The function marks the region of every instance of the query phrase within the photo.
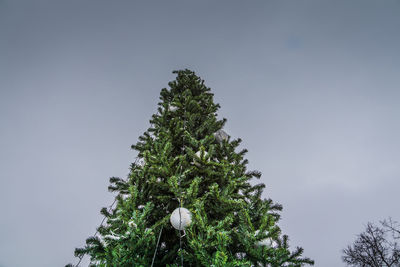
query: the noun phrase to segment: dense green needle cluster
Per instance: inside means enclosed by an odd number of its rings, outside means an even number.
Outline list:
[[[162,89],[157,113],[152,116],[150,128],[139,138],[139,142],[132,147],[143,161],[142,164],[133,163],[127,180],[114,177],[110,179],[109,191],[118,193],[116,207],[110,212],[103,208],[101,212],[106,216],[106,224],[98,228],[99,236],[87,238],[86,247],[76,249],[75,256],[90,255],[92,266],[151,266],[159,235],[162,230],[154,261],[154,266],[181,266],[182,260],[184,266],[301,266],[314,263],[310,259],[301,257],[302,248],[297,248],[293,253],[288,249],[288,236],[282,235],[277,224],[281,207],[270,200],[261,198],[264,184],[251,185],[249,181],[253,178],[260,178],[260,171],[247,171],[246,166],[248,162],[244,157],[246,150],[235,151],[242,140],[227,138],[217,139],[214,134],[224,126],[226,119],[218,120],[216,113],[220,105],[213,103],[213,95],[201,79],[190,70],[174,71],[177,75],[176,80],[169,83],[169,89]],[[192,223],[185,230],[185,234],[173,228],[169,221],[172,211],[181,205],[191,211]]]

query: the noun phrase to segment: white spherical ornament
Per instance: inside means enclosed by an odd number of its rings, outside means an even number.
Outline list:
[[[173,105],[172,105],[168,107],[168,109],[170,112],[174,112],[179,109],[178,108],[178,107]]]
[[[265,246],[272,247],[274,243],[272,239],[270,238],[265,238],[265,239],[258,241],[257,244],[259,246]],[[256,232],[255,230],[255,235],[258,235],[259,231],[258,229]]]
[[[197,151],[195,155],[199,158],[201,158],[201,151],[198,151],[198,153]],[[208,154],[205,150],[203,155],[204,159]]]
[[[173,227],[178,230],[183,230],[188,226],[191,224],[191,214],[189,210],[185,208],[176,208],[172,213],[170,219],[170,221]]]
[[[265,246],[272,247],[273,243],[273,242],[271,238],[268,238],[264,239],[258,242],[257,244],[260,246]]]
[[[198,159],[193,159],[195,160],[191,163],[193,163],[197,166],[200,167],[201,165]],[[202,159],[201,155],[201,151],[196,152],[195,154],[198,158]],[[208,154],[206,151],[204,151],[203,158],[206,158]],[[209,159],[206,160],[209,161]]]
[[[137,161],[137,165],[141,167],[143,167],[145,164],[145,160],[143,158],[139,158]]]
[[[223,141],[227,141],[229,137],[229,136],[226,132],[221,129],[214,133],[214,137],[215,137],[218,143],[222,143]]]
[[[257,242],[258,247],[259,246],[263,246],[272,247],[273,243],[274,245],[274,240],[273,242],[272,238],[268,237],[264,239]],[[261,231],[258,230],[253,234],[257,235],[259,235],[257,234]]]
[[[128,222],[128,225],[132,228],[137,228],[137,224],[132,220]]]

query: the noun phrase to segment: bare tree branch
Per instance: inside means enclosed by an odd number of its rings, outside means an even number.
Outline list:
[[[376,267],[400,267],[400,249],[397,242],[400,238],[400,228],[398,224],[390,218],[387,220],[381,221],[379,227],[371,223],[368,223],[364,232],[358,235],[354,243],[343,250],[342,260],[349,266],[365,267],[369,266]]]

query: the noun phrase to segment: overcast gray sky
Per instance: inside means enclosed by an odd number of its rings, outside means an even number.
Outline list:
[[[341,261],[341,250],[352,241],[368,221],[376,222],[389,216],[399,221],[400,129],[399,119],[400,109],[400,0],[370,1],[366,0],[340,1],[305,0],[293,1],[226,1],[34,1],[0,0],[0,204],[0,267],[31,267],[62,266],[69,262],[75,263],[73,249],[83,245],[86,238],[93,233],[101,220],[99,209],[112,203],[113,196],[107,192],[109,176],[125,177],[136,154],[129,148],[149,126],[149,119],[156,110],[160,90],[173,78],[172,69],[190,68],[200,75],[213,90],[216,102],[221,104],[219,116],[229,119],[225,130],[234,137],[242,137],[251,168],[263,171],[262,181],[268,186],[264,195],[283,205],[281,228],[290,238],[292,247],[301,246],[305,249],[304,255],[314,259],[317,266],[330,267],[345,266]]]

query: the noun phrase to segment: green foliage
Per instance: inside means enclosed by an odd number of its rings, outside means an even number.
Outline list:
[[[169,89],[162,89],[157,114],[153,115],[150,121],[152,125],[132,147],[144,161],[143,165],[133,163],[127,181],[114,177],[110,178],[109,191],[118,193],[116,206],[112,213],[103,208],[102,213],[107,217],[106,224],[98,228],[99,237],[91,237],[87,239],[85,247],[76,249],[75,256],[90,255],[92,266],[150,266],[156,247],[158,235],[163,228],[155,260],[155,266],[180,266],[182,256],[185,266],[301,266],[314,263],[311,259],[301,257],[302,249],[298,247],[293,253],[289,250],[287,236],[281,236],[281,231],[277,224],[282,207],[271,200],[260,198],[265,184],[251,185],[250,180],[262,176],[259,172],[246,170],[247,160],[243,158],[247,150],[236,152],[241,140],[229,138],[218,143],[213,134],[224,126],[226,119],[218,120],[216,115],[219,105],[213,103],[213,95],[201,79],[190,70],[174,71],[177,75],[177,79],[169,83]],[[179,198],[183,206],[192,212],[192,224],[185,230],[186,235],[181,238],[180,233],[169,224],[169,217],[173,210],[179,207]],[[260,245],[259,242],[266,239],[271,240],[270,245]]]

